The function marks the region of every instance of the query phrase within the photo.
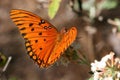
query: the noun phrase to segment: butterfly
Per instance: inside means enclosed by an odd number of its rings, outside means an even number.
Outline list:
[[[11,18],[18,28],[25,41],[26,50],[27,50],[29,56],[38,64],[40,68],[44,68],[49,66],[55,63],[60,57],[63,53],[70,45],[75,39],[77,35],[77,31],[76,27],[72,27],[68,30],[66,32],[61,30],[60,32],[50,23],[46,20],[36,15],[31,12],[23,10],[19,10],[15,9],[17,10],[11,10],[10,12],[10,16]]]

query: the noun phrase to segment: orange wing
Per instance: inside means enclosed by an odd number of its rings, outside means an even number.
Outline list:
[[[20,32],[25,40],[25,45],[29,55],[35,62],[37,62],[40,67],[46,67],[54,63],[67,48],[75,39],[77,34],[77,29],[74,27],[73,27],[66,32],[64,33],[59,33],[55,27],[51,24],[45,20],[30,12],[22,10],[13,10],[10,12],[10,16],[11,18],[15,23],[18,27],[20,31]]]
[[[25,40],[25,45],[29,55],[35,62],[37,62],[40,67],[45,67],[49,65],[49,63],[47,63],[47,60],[51,54],[52,51],[56,43],[56,41],[58,33],[57,29],[51,24],[45,20],[30,12],[22,10],[11,10],[10,15],[11,18],[15,23],[18,27],[20,31],[20,32],[24,38]]]
[[[52,63],[51,64],[55,62],[60,56],[60,55],[64,54],[63,53],[70,45],[75,39],[77,35],[77,29],[74,27],[71,28],[66,32],[63,34],[61,33],[60,37],[53,50],[49,58],[48,63]]]

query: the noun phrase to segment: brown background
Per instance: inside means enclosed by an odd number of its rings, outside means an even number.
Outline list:
[[[108,18],[112,18],[119,17],[120,15],[120,8],[119,6],[114,9],[110,10],[106,10],[102,11],[101,15],[103,16],[105,20],[101,21],[101,22],[96,18],[94,23],[90,23],[85,18],[84,20],[85,16],[84,14],[80,16],[74,12],[72,10],[68,4],[70,0],[63,0],[60,6],[60,8],[57,14],[54,19],[50,20],[47,14],[47,8],[45,8],[49,5],[45,3],[44,4],[39,2],[36,0],[0,0],[0,52],[1,52],[8,57],[8,56],[12,56],[12,60],[9,65],[4,75],[5,77],[3,78],[8,78],[8,79],[12,78],[16,78],[16,80],[85,80],[90,77],[89,72],[90,70],[88,66],[79,64],[69,63],[68,66],[59,65],[59,66],[54,65],[46,69],[41,69],[36,65],[33,62],[26,53],[25,47],[24,45],[24,41],[19,32],[19,31],[15,25],[10,18],[9,13],[11,9],[21,9],[25,10],[30,11],[46,19],[56,26],[57,29],[61,29],[63,27],[67,27],[76,26],[78,30],[78,34],[76,42],[79,42],[80,44],[81,49],[89,60],[92,61],[95,59],[101,60],[100,59],[103,55],[108,54],[111,50],[115,51],[118,55],[120,54],[119,50],[120,46],[120,40],[119,36],[115,35],[112,34],[112,32],[113,26],[107,23],[106,21]],[[94,35],[90,35],[89,32],[84,29],[88,25],[93,25],[95,29],[97,31]]]

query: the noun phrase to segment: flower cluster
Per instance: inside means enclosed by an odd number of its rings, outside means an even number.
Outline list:
[[[94,75],[88,80],[120,80],[120,58],[115,58],[114,55],[116,55],[112,52],[110,52],[110,54],[105,56],[100,60],[102,61],[97,61],[96,59],[94,63],[91,63],[91,70],[93,73]]]

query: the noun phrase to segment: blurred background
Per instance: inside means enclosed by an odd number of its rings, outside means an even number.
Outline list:
[[[91,76],[90,71],[90,63],[94,61],[95,60],[99,60],[105,55],[110,53],[110,51],[114,51],[116,55],[116,56],[120,57],[120,19],[119,21],[120,15],[120,1],[118,0],[0,0],[0,53],[1,51],[0,63],[4,62],[5,63],[8,57],[12,55],[12,59],[3,75],[2,73],[2,69],[3,71],[4,63],[0,68],[1,73],[0,80],[86,80]],[[55,64],[45,69],[41,68],[40,68],[34,63],[32,59],[30,59],[26,52],[25,46],[24,44],[24,40],[20,34],[18,29],[15,25],[10,18],[10,14],[8,13],[13,9],[19,9],[26,10],[38,15],[47,20],[51,23],[60,31],[63,27],[68,28],[73,27],[71,26],[76,26],[77,30],[78,30],[78,34],[76,39],[70,48],[61,57]],[[74,55],[78,55],[76,59],[72,59]],[[1,56],[3,55],[4,57]]]

